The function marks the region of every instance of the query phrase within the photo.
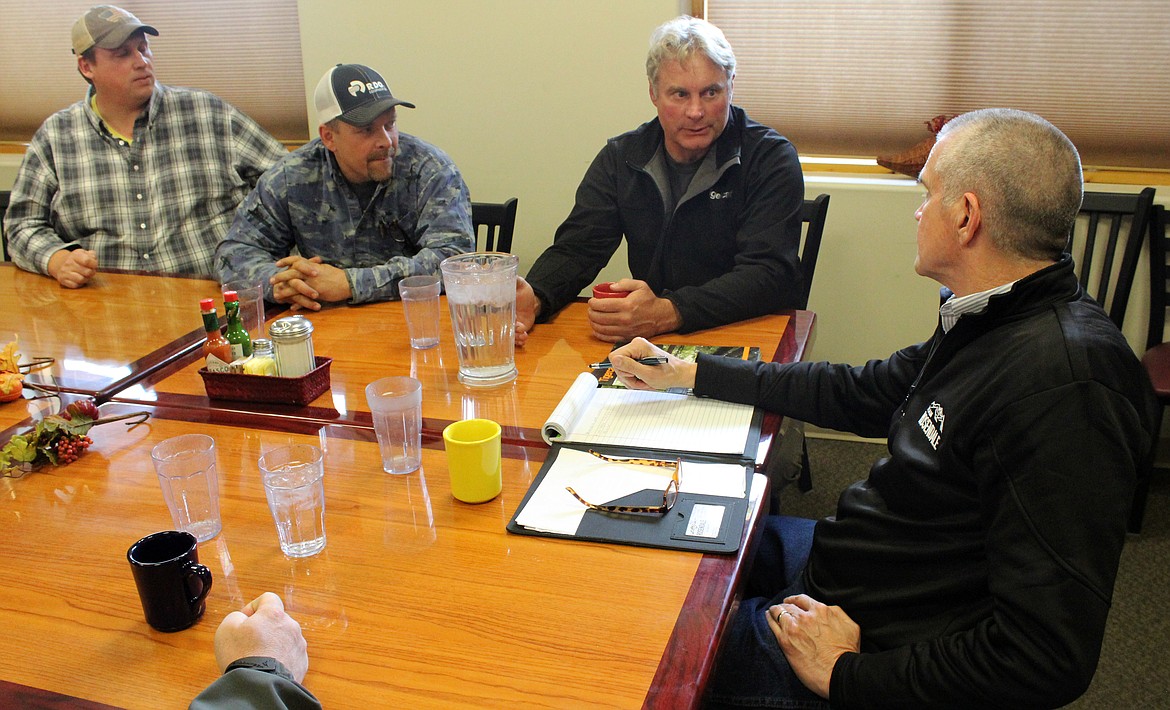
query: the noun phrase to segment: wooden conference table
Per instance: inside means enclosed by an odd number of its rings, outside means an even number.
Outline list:
[[[217,675],[212,654],[214,630],[223,616],[264,591],[276,591],[305,629],[311,660],[306,685],[329,707],[688,707],[699,700],[754,542],[750,536],[736,556],[718,556],[512,535],[503,530],[547,454],[536,429],[584,364],[603,357],[609,347],[580,334],[575,305],[552,323],[540,326],[517,358],[521,376],[505,395],[468,391],[456,380],[454,351],[439,347],[444,364],[422,362],[407,347],[398,303],[312,314],[318,353],[335,358],[331,393],[301,414],[290,408],[261,411],[200,399],[201,383],[191,392],[182,331],[166,346],[181,361],[167,366],[166,354],[123,343],[126,363],[161,360],[163,366],[101,408],[105,416],[146,409],[153,418],[133,429],[114,422],[93,429],[94,446],[76,462],[0,482],[0,593],[0,651],[9,661],[0,677],[0,705],[41,702],[63,707],[182,707]],[[217,440],[223,532],[199,548],[215,579],[204,618],[186,631],[165,635],[146,626],[124,552],[139,536],[172,526],[149,458],[151,446],[173,435],[206,432]],[[313,442],[325,448],[328,546],[316,557],[293,561],[281,554],[255,465],[261,451],[289,442]],[[422,471],[405,476],[384,475],[361,391],[376,376],[407,372],[406,363],[438,395],[423,404],[428,423]],[[447,421],[473,415],[499,417],[515,440],[505,446],[504,491],[490,503],[468,506],[451,497],[438,429]],[[761,345],[786,360],[801,356],[811,330],[811,314],[794,314]],[[216,284],[178,279],[154,288],[176,288],[172,316],[190,324],[200,290],[214,292]],[[747,334],[765,332],[764,318],[737,331],[708,331],[677,342],[751,344]],[[70,346],[61,320],[39,342],[77,348],[77,362],[102,332],[75,328],[79,344]],[[95,288],[61,294],[79,301],[109,301],[129,309],[116,292]],[[376,318],[384,326],[352,344],[358,316]],[[757,530],[761,515],[757,505],[748,531]]]
[[[544,446],[539,430],[575,378],[593,362],[604,360],[612,346],[592,337],[587,320],[587,305],[583,302],[571,303],[550,322],[536,326],[524,347],[516,349],[517,380],[496,388],[471,388],[457,379],[458,363],[451,332],[450,316],[443,296],[440,345],[427,351],[410,349],[402,302],[371,303],[356,307],[335,307],[306,315],[314,324],[313,341],[316,355],[331,357],[331,389],[305,407],[208,399],[199,371],[203,364],[194,350],[159,368],[113,397],[115,401],[230,410],[325,423],[373,427],[364,392],[366,384],[389,375],[410,375],[422,381],[424,430],[437,434],[451,421],[475,417],[490,418],[503,424],[505,441],[524,446]],[[803,359],[811,334],[814,315],[806,311],[791,311],[685,335],[671,334],[656,338],[654,342],[759,347],[764,360],[789,361]],[[767,437],[759,449],[760,465],[771,448]],[[765,431],[775,431],[776,419],[765,426]]]
[[[54,279],[26,272],[9,263],[0,263],[0,321],[0,347],[15,339],[25,362],[37,357],[50,357],[56,360],[51,379],[44,370],[33,374],[28,380],[55,389],[93,396],[101,401],[175,358],[196,349],[204,337],[198,300],[213,297],[222,302],[217,282],[173,277],[144,278],[139,275],[103,272],[96,275],[90,285],[79,290],[62,289]]]

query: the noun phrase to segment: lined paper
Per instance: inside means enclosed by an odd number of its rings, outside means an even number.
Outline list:
[[[550,417],[542,431],[546,442],[575,442],[710,453],[743,455],[746,448],[754,407],[680,394],[597,387],[595,378],[589,373],[582,373]]]

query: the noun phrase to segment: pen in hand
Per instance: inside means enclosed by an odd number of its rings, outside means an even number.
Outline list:
[[[653,357],[646,357],[635,359],[639,364],[651,366],[656,366],[666,364],[668,360],[666,357],[658,356]],[[613,364],[607,360],[589,365],[589,369],[611,368]]]

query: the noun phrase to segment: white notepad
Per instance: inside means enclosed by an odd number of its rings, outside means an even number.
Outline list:
[[[590,373],[581,373],[541,429],[546,443],[570,442],[707,453],[745,455],[755,407],[688,395],[598,387],[596,378]]]

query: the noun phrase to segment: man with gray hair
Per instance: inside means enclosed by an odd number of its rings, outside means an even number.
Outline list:
[[[157,83],[148,35],[157,36],[159,31],[118,7],[99,4],[82,15],[72,28],[72,44],[79,72],[90,86],[83,100],[50,116],[31,139],[15,181],[5,221],[9,253],[20,268],[53,277],[65,288],[84,287],[100,269],[112,268],[211,277],[213,251],[230,224],[236,209],[263,172],[286,154],[284,148],[255,122],[214,95],[198,90],[167,86]]]
[[[553,241],[518,284],[517,343],[522,345],[534,323],[547,320],[595,279],[625,237],[631,277],[616,282],[612,288],[626,297],[590,300],[589,317],[594,336],[610,343],[672,331],[687,332],[717,326],[798,305],[802,289],[798,253],[803,195],[803,176],[794,147],[776,131],[752,121],[743,110],[732,105],[736,59],[721,30],[708,22],[685,15],[665,23],[653,33],[646,65],[650,98],[657,110],[657,118],[609,141],[594,160],[577,191],[574,208],[556,233]]]
[[[468,188],[451,158],[437,147],[398,130],[396,107],[414,108],[413,104],[394,97],[383,77],[368,66],[341,63],[325,72],[314,93],[320,136],[294,152],[267,173],[239,209],[232,227],[216,252],[216,264],[221,281],[241,279],[264,283],[267,301],[291,304],[292,309],[320,310],[322,303],[358,303],[399,298],[398,283],[403,277],[436,273],[443,258],[474,250]]]
[[[1076,149],[1063,133],[1037,115],[1007,109],[987,109],[962,115],[944,126],[919,178],[927,193],[918,211],[916,271],[945,286],[938,328],[929,340],[858,368],[826,363],[750,363],[700,355],[698,362],[645,367],[632,358],[665,354],[641,338],[609,355],[622,381],[634,388],[694,387],[694,394],[753,404],[824,427],[888,439],[889,456],[873,464],[869,476],[841,493],[835,516],[816,521],[771,517],[709,688],[708,707],[821,707],[829,699],[833,708],[984,707],[1054,707],[1066,705],[1085,692],[1095,672],[1137,477],[1147,473],[1159,403],[1133,350],[1103,310],[1081,290],[1065,247],[1082,198],[1082,171]]]

